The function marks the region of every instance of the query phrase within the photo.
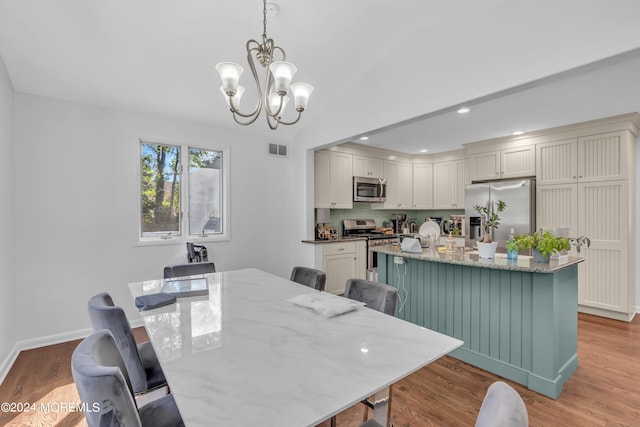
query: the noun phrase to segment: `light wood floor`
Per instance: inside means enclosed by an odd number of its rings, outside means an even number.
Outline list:
[[[509,381],[522,396],[528,409],[530,426],[640,426],[640,317],[628,323],[579,314],[578,339],[579,368],[565,385],[563,391],[557,400],[550,399]],[[473,426],[487,387],[499,377],[449,357],[444,357],[397,383],[393,388],[392,417],[395,427],[446,426]],[[70,358],[77,341],[22,352],[0,388],[0,402],[24,402],[40,404],[40,402],[76,402],[78,398],[70,371]],[[82,413],[46,413],[39,411],[32,413],[0,413],[0,426],[87,426]],[[362,415],[362,406],[358,405],[338,415],[338,426],[359,426]],[[139,340],[144,339],[144,330],[137,329],[136,334]],[[330,423],[326,422],[320,426],[328,427]]]

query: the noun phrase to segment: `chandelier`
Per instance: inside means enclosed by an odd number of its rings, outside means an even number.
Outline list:
[[[241,125],[249,125],[256,121],[264,106],[268,125],[271,129],[275,130],[279,124],[292,125],[298,122],[307,106],[309,98],[314,89],[310,84],[301,82],[291,83],[297,69],[296,65],[285,61],[286,55],[283,49],[275,45],[273,39],[267,37],[267,1],[263,0],[263,26],[262,43],[252,39],[246,43],[247,59],[257,88],[258,96],[257,104],[253,112],[246,114],[239,112],[241,98],[244,92],[244,87],[238,84],[240,77],[244,70],[242,66],[229,62],[218,63],[216,67],[222,82],[220,89],[224,96],[228,107],[237,123]],[[293,95],[297,117],[287,122],[282,119],[283,113],[289,100],[289,90]],[[266,69],[264,96],[256,69],[254,58]],[[279,52],[280,60],[274,60],[275,52]]]

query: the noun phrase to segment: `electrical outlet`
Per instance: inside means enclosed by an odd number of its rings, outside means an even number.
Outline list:
[[[404,264],[404,258],[399,256],[395,256],[394,259],[394,263],[397,264]]]

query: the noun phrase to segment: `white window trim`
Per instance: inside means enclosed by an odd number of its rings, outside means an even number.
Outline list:
[[[187,242],[202,243],[211,243],[227,241],[231,241],[230,228],[230,147],[217,148],[205,143],[190,143],[171,141],[163,138],[139,137],[137,146],[136,179],[137,207],[136,211],[137,225],[137,239],[133,246],[154,246],[183,245]],[[142,177],[140,151],[142,143],[161,144],[179,146],[181,159],[189,159],[189,148],[194,148],[206,150],[222,151],[222,233],[206,235],[189,235],[188,203],[189,181],[188,164],[182,163],[183,168],[180,179],[180,190],[182,195],[187,195],[187,197],[181,197],[181,235],[168,238],[154,237],[142,237],[140,214],[142,209],[142,195],[140,189]]]

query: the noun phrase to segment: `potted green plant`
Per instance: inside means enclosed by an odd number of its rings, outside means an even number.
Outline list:
[[[534,262],[549,262],[550,256],[559,252],[570,249],[570,239],[566,237],[559,237],[554,235],[552,231],[539,229],[538,231],[533,234],[516,235],[510,245],[520,249],[532,249],[533,259]]]
[[[484,258],[494,258],[497,247],[497,242],[493,242],[491,238],[491,231],[498,228],[500,220],[499,213],[503,212],[506,207],[506,203],[500,200],[496,203],[496,207],[495,211],[490,210],[489,207],[477,205],[473,207],[481,217],[481,221],[483,225],[484,235],[482,240],[477,243],[479,257]]]

